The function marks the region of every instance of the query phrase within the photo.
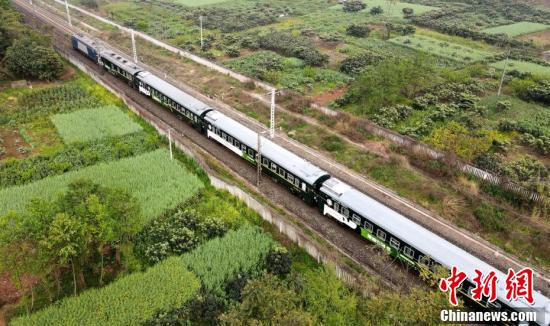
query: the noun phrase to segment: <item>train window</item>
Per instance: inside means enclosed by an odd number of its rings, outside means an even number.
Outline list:
[[[418,259],[419,263],[429,267],[432,264],[430,258],[427,256],[419,255],[419,257]]]
[[[289,174],[287,174],[287,178],[292,184],[294,182],[294,178],[293,175]]]
[[[246,145],[242,144],[241,145],[241,149],[242,151],[246,151]]]
[[[294,183],[296,187],[299,187],[300,183],[300,180],[297,178],[295,178]]]
[[[334,210],[338,212],[340,211],[340,207],[339,203],[337,203],[335,202],[334,206]]]
[[[249,148],[248,150],[248,154],[251,156],[254,156],[254,154],[253,150]]]
[[[380,229],[378,229],[376,233],[379,238],[385,241],[386,237],[386,233]]]
[[[233,142],[233,138],[232,137],[228,135],[227,137],[227,141],[232,144]]]
[[[349,210],[347,208],[343,207],[342,210],[342,214],[347,217],[349,217]]]
[[[373,231],[373,227],[372,224],[366,221],[365,220],[364,227],[364,228],[371,232]]]
[[[284,178],[285,176],[285,171],[281,168],[279,166],[278,170],[278,174]]]
[[[404,249],[404,254],[410,258],[414,258],[414,250],[407,246],[405,246]]]
[[[271,170],[276,171],[277,167],[275,163],[271,162],[270,166]]]
[[[360,223],[360,217],[354,213],[352,215],[353,222],[357,224],[358,226]]]
[[[400,245],[400,242],[392,237],[391,239],[390,237],[390,246],[394,247],[395,249],[399,249]]]
[[[268,165],[268,161],[265,157],[263,158],[262,159],[262,163],[264,166],[268,166],[269,164]]]

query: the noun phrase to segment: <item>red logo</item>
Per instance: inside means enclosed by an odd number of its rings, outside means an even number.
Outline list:
[[[476,276],[473,280],[475,284],[475,288],[472,291],[472,298],[477,301],[481,300],[483,296],[489,297],[488,302],[492,302],[497,299],[496,284],[498,280],[494,271],[492,271],[483,279],[483,272],[477,269],[475,269]]]
[[[533,296],[533,270],[530,268],[524,268],[517,273],[510,268],[505,281],[506,285],[506,299],[510,301],[522,298],[526,300],[530,305],[535,302]],[[497,285],[498,279],[494,270],[485,275],[482,271],[475,269],[476,276],[472,279],[475,285],[471,292],[473,300],[480,301],[484,297],[488,297],[488,302],[494,302],[497,298]],[[452,305],[456,306],[458,303],[456,295],[457,290],[467,277],[466,273],[459,271],[456,266],[452,266],[450,277],[441,279],[439,285],[440,290],[444,292],[449,291],[449,300]]]
[[[462,283],[467,277],[466,273],[462,272],[459,272],[455,265],[452,268],[451,276],[448,278],[441,279],[439,286],[440,290],[444,292],[450,291],[449,296],[449,300],[451,304],[455,306],[458,305],[456,294],[456,289],[460,287]]]
[[[523,298],[530,304],[534,304],[533,291],[533,270],[529,268],[525,268],[516,273],[511,269],[508,270],[506,281],[506,299],[510,301],[512,300],[516,300],[519,298]]]

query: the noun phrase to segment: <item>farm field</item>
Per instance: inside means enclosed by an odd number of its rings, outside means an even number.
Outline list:
[[[105,186],[124,189],[134,195],[141,204],[145,221],[159,214],[164,210],[170,208],[194,195],[202,186],[202,182],[195,176],[186,171],[177,161],[170,160],[169,154],[164,148],[156,151],[138,156],[113,162],[99,164],[94,166],[41,180],[30,184],[7,188],[0,190],[0,214],[6,214],[9,210],[21,211],[32,198],[40,198],[46,200],[52,200],[65,190],[66,186],[72,181],[80,179],[88,179]]]
[[[110,137],[119,136],[136,132],[141,131],[141,127],[119,109],[115,106],[110,106],[94,109],[82,110],[71,113],[54,115],[51,119],[65,143],[84,142]]]
[[[195,7],[208,5],[219,4],[227,1],[229,0],[174,0],[175,2],[188,6]]]
[[[367,5],[367,8],[363,9],[362,12],[368,12],[372,7],[380,6],[384,11],[383,15],[394,17],[403,17],[403,8],[409,8],[413,9],[416,14],[420,14],[431,11],[439,9],[438,7],[424,5],[412,3],[402,2],[397,2],[385,0],[367,0],[363,2]],[[341,10],[343,5],[336,5],[329,8],[335,10]]]
[[[516,70],[523,73],[528,73],[539,76],[543,77],[550,78],[550,66],[542,66],[542,65],[530,62],[515,60],[503,60],[491,64],[491,66],[500,70],[504,69],[505,65],[507,70]]]
[[[512,37],[543,31],[550,28],[550,26],[545,24],[536,23],[528,22],[519,22],[512,24],[506,25],[493,27],[482,30],[483,32],[491,34],[497,34],[502,33]]]
[[[426,36],[414,35],[416,36],[403,36],[390,39],[389,42],[420,51],[426,52],[437,56],[465,63],[479,61],[489,57],[493,54],[484,51],[471,48],[461,45],[442,41]]]

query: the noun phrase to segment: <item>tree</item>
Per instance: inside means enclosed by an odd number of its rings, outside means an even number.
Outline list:
[[[86,286],[84,270],[99,265],[99,285],[103,280],[103,265],[106,246],[118,251],[137,230],[136,217],[139,213],[139,203],[123,190],[105,188],[86,180],[77,180],[70,184],[67,192],[52,202],[35,199],[29,203],[25,213],[10,213],[0,218],[0,253],[5,263],[0,264],[0,271],[9,271],[17,280],[26,275],[38,276],[49,294],[48,280],[52,279],[56,281],[59,294],[61,288],[59,278],[68,267],[72,273],[74,293],[77,291],[77,273],[82,287]]]
[[[221,315],[220,320],[222,325],[314,325],[314,319],[311,315],[300,308],[300,301],[297,293],[287,287],[285,283],[272,274],[266,274],[257,279],[249,281],[242,292],[242,302],[233,308],[228,313]]]
[[[370,13],[373,15],[381,15],[384,11],[381,6],[377,6],[372,8],[371,7]]]
[[[355,37],[359,37],[361,38],[368,37],[371,31],[370,27],[368,25],[364,24],[353,24],[348,27],[347,26],[346,32],[347,34]]]
[[[4,61],[5,66],[13,73],[23,77],[44,80],[52,80],[58,78],[63,73],[63,64],[57,53],[51,47],[45,46],[31,38],[22,38],[14,41],[12,45],[6,50]]]
[[[402,9],[402,11],[404,15],[405,18],[412,16],[414,14],[414,10],[412,8],[406,7]]]
[[[347,0],[343,5],[343,10],[346,12],[356,12],[364,9],[368,6],[360,0]]]

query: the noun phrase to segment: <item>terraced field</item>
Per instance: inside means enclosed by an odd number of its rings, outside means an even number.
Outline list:
[[[492,67],[502,70],[506,66],[506,70],[516,70],[523,73],[530,73],[534,75],[542,76],[543,77],[550,78],[550,67],[537,64],[530,62],[514,60],[503,60],[498,62],[491,64]]]
[[[523,21],[525,22],[520,22],[512,24],[493,27],[482,30],[482,32],[493,34],[499,34],[501,33],[513,37],[533,33],[543,31],[550,28],[550,26],[548,25],[537,23],[529,22]]]
[[[383,15],[394,17],[403,17],[403,8],[409,8],[413,9],[415,14],[420,14],[431,11],[439,9],[438,7],[410,3],[402,2],[398,2],[382,0],[367,0],[363,1],[368,7],[360,12],[369,12],[372,7],[380,6],[384,11]],[[342,5],[336,5],[329,8],[331,9],[338,10],[342,10]]]
[[[418,35],[412,36],[403,36],[390,39],[389,42],[409,48],[425,52],[448,59],[465,63],[479,61],[490,57],[492,54],[488,52],[453,43],[438,40],[430,37]]]

